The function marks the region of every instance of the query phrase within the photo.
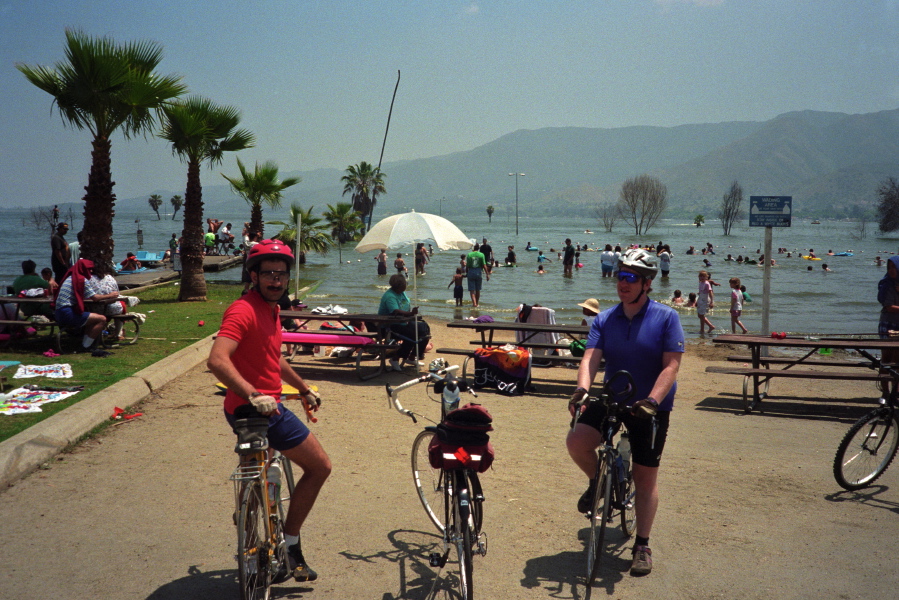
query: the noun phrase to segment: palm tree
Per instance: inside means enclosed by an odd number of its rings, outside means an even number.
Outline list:
[[[694,225],[697,227],[701,227],[704,223],[704,216],[700,214],[695,216],[694,221]]]
[[[371,228],[371,218],[376,202],[377,195],[386,193],[384,182],[385,174],[369,163],[363,161],[356,165],[349,165],[346,170],[346,175],[340,178],[344,185],[343,195],[352,192],[352,206],[355,211],[359,212],[363,219],[367,219],[367,228]]]
[[[326,230],[328,225],[323,223],[321,217],[312,216],[312,207],[304,211],[298,203],[292,203],[290,210],[289,221],[271,221],[266,224],[282,225],[282,230],[276,234],[273,238],[284,242],[297,252],[297,218],[300,217],[300,264],[306,264],[305,256],[307,252],[313,251],[325,255],[333,244],[332,239]]]
[[[200,168],[202,163],[208,161],[210,166],[221,163],[225,152],[237,151],[253,146],[255,142],[254,134],[245,129],[236,129],[240,121],[240,112],[236,108],[215,104],[211,100],[197,96],[192,96],[164,108],[165,117],[159,136],[172,144],[173,154],[177,154],[188,165],[184,210],[183,244],[181,250],[182,272],[179,301],[206,301],[206,284],[203,274],[203,210]]]
[[[159,209],[163,203],[162,197],[158,194],[154,194],[149,197],[148,202],[157,215],[158,220],[161,220]]]
[[[272,208],[280,208],[283,190],[300,182],[300,177],[289,178],[282,181],[278,181],[278,165],[273,161],[267,161],[261,165],[257,162],[253,173],[249,173],[238,157],[237,162],[241,178],[232,178],[221,174],[230,184],[233,191],[243,197],[251,207],[251,215],[249,231],[263,233],[262,208],[263,200]]]
[[[105,274],[112,273],[114,247],[112,222],[114,213],[115,197],[111,172],[111,135],[118,130],[127,138],[151,131],[162,105],[187,91],[179,76],[162,76],[154,71],[162,59],[162,46],[149,41],[118,44],[110,37],[91,37],[79,31],[66,29],[66,61],[57,62],[56,67],[15,65],[30,82],[50,95],[65,124],[90,131],[92,135],[92,162],[84,197],[84,236],[80,256],[94,261],[98,272]]]
[[[172,220],[174,220],[177,213],[182,207],[184,201],[183,200],[182,196],[178,195],[174,195],[170,200],[170,202],[173,207],[173,211]]]
[[[354,238],[357,231],[364,226],[357,211],[354,211],[352,205],[348,203],[337,203],[336,206],[328,205],[328,209],[323,215],[331,229],[331,237],[336,240],[339,254],[339,263],[342,263],[342,244],[347,241]]]
[[[492,223],[492,216],[495,210],[493,206],[492,205],[488,205],[486,209],[486,211],[488,215],[489,222]]]

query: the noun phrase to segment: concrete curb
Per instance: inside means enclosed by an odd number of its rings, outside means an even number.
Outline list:
[[[114,407],[127,408],[146,398],[162,386],[189,371],[207,359],[214,337],[210,336],[199,341],[85,399],[16,435],[0,443],[0,486],[6,487],[28,474],[95,427],[109,419]]]

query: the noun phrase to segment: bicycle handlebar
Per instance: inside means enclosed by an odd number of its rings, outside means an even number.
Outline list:
[[[606,380],[599,395],[595,397],[587,396],[579,402],[575,403],[575,410],[570,427],[574,428],[586,405],[593,402],[600,401],[608,408],[614,407],[619,410],[632,399],[636,392],[635,383],[633,377],[628,371],[620,370],[612,375],[608,380]],[[624,378],[626,386],[623,391],[614,391],[613,386],[617,380]]]
[[[459,369],[459,365],[453,365],[436,372],[428,372],[416,378],[403,383],[396,387],[386,384],[386,390],[390,401],[397,411],[404,415],[409,416],[416,424],[417,422],[413,412],[403,408],[398,399],[399,392],[414,386],[420,383],[445,381],[448,374]]]

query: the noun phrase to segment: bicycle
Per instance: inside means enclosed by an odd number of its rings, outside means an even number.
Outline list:
[[[484,470],[487,458],[482,454],[469,453],[464,444],[441,445],[436,422],[434,426],[426,426],[413,441],[411,461],[414,485],[420,501],[428,517],[442,536],[443,552],[429,554],[429,564],[433,567],[444,568],[452,548],[456,549],[459,565],[461,597],[465,600],[473,599],[473,554],[487,555],[487,534],[482,531],[484,494],[478,476],[478,469]],[[416,414],[402,407],[398,399],[399,392],[421,383],[433,384],[435,393],[439,393],[441,398],[435,399],[428,392],[428,398],[441,404],[441,423],[445,422],[447,415],[459,406],[461,391],[468,391],[476,396],[463,380],[456,379],[452,373],[459,369],[458,365],[448,367],[441,358],[431,363],[429,372],[396,387],[386,386],[388,396],[393,406],[402,414],[408,416],[417,424]],[[433,467],[430,453],[438,452],[442,461],[442,468]]]
[[[239,436],[235,451],[239,456],[239,463],[229,479],[234,482],[235,506],[234,519],[238,535],[237,556],[241,600],[268,600],[272,583],[280,583],[289,577],[290,568],[283,529],[286,514],[285,503],[293,493],[295,484],[290,461],[276,450],[269,448],[267,439],[268,419],[252,409],[246,410],[235,422],[234,431]]]
[[[833,463],[833,472],[837,483],[846,490],[853,491],[869,486],[883,474],[892,462],[899,446],[899,401],[896,386],[886,383],[884,396],[880,398],[879,406],[861,418],[851,426],[839,444]],[[867,358],[873,362],[875,367],[890,374],[894,382],[899,381],[899,371],[891,367],[884,366],[881,361],[864,351],[859,351]],[[894,389],[887,391],[889,387]]]
[[[621,424],[618,417],[623,412],[628,410],[627,404],[635,394],[634,378],[626,371],[619,371],[607,380],[598,397],[588,397],[575,405],[575,414],[570,424],[573,429],[582,413],[582,409],[587,403],[600,402],[607,410],[600,429],[604,442],[597,450],[597,460],[590,508],[585,516],[590,520],[590,531],[587,546],[587,565],[586,578],[588,587],[592,586],[598,573],[607,524],[612,523],[616,516],[620,516],[621,528],[626,538],[632,537],[636,531],[635,495],[630,458],[630,446],[628,432],[623,432],[617,446],[613,445],[613,439]]]

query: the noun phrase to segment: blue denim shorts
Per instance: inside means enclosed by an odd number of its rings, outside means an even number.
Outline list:
[[[270,447],[282,452],[300,445],[310,435],[310,430],[296,415],[280,402],[278,406],[280,413],[269,416],[268,442]],[[236,419],[233,415],[225,412],[225,416],[232,428]]]

